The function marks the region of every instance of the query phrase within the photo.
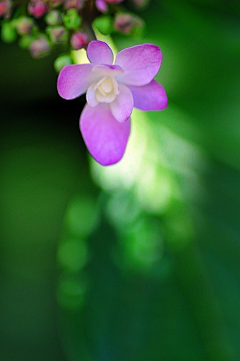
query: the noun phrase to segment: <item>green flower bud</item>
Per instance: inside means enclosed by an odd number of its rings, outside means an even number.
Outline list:
[[[84,0],[65,0],[65,4],[64,4],[66,9],[70,9],[75,8],[73,9],[81,10],[84,6]]]
[[[52,44],[65,43],[67,42],[68,38],[68,33],[64,27],[62,26],[50,26],[46,28],[46,33],[47,33]]]
[[[64,0],[48,0],[48,6],[51,8],[55,8],[59,6],[63,3]]]
[[[60,11],[56,10],[53,10],[51,11],[46,15],[45,20],[47,24],[53,26],[60,25],[62,23],[62,19]]]
[[[68,54],[62,54],[58,56],[54,62],[54,67],[56,71],[56,72],[60,72],[63,67],[67,65],[72,64],[72,60],[70,55]]]
[[[120,13],[115,16],[113,27],[117,30],[117,31],[126,35],[137,36],[141,36],[144,27],[144,23],[142,19],[137,16],[133,14],[127,13]]]
[[[36,58],[40,58],[48,55],[49,54],[51,49],[50,44],[47,38],[43,35],[42,35],[37,39],[36,39],[30,44],[29,49],[32,56],[32,57]]]
[[[3,24],[2,22],[1,37],[2,41],[8,43],[10,43],[16,40],[17,36],[17,34],[15,30],[14,24],[11,22],[4,22]]]
[[[31,31],[33,27],[34,23],[33,19],[29,17],[22,16],[15,20],[15,24],[16,30],[19,35],[25,35],[30,34]]]
[[[33,42],[34,38],[30,35],[25,35],[21,36],[21,37],[18,44],[19,44],[19,46],[23,49],[28,49],[32,42]]]
[[[93,21],[93,26],[95,26],[98,31],[102,34],[104,35],[108,35],[108,34],[112,33],[113,29],[113,22],[111,16],[105,15],[104,15],[97,18]]]
[[[82,19],[79,15],[76,9],[69,9],[63,17],[63,22],[67,29],[69,29],[74,30],[79,28],[81,24],[82,20]]]
[[[138,10],[142,10],[146,8],[149,4],[150,0],[131,0],[132,4],[134,7],[135,8]]]

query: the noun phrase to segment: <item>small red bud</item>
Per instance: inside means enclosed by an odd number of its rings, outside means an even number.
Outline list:
[[[48,8],[46,2],[43,0],[31,0],[28,5],[28,9],[29,13],[35,17],[35,18],[39,18],[45,14],[47,12]]]
[[[10,11],[11,4],[10,0],[6,0],[4,1],[0,1],[0,16],[8,15]]]
[[[71,45],[74,50],[78,50],[83,48],[88,45],[88,38],[86,34],[82,32],[77,32],[73,34],[70,41],[71,43]]]

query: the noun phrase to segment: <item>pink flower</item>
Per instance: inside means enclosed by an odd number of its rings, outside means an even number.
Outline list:
[[[65,99],[73,99],[86,92],[87,103],[83,110],[80,119],[80,127],[84,140],[89,151],[96,161],[103,165],[110,165],[118,162],[123,156],[130,133],[130,116],[134,106],[139,109],[147,111],[150,110],[163,110],[167,105],[167,97],[164,88],[153,79],[160,67],[162,59],[162,54],[160,50],[157,46],[150,44],[139,45],[124,49],[117,54],[114,65],[112,65],[113,61],[113,53],[106,43],[99,41],[93,41],[89,43],[87,50],[87,54],[90,64],[82,64],[68,65],[61,70],[58,79],[57,87],[60,96]]]

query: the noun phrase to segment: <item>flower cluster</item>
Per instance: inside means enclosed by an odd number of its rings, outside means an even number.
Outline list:
[[[58,46],[62,53],[56,60],[55,65],[56,70],[60,71],[63,66],[69,64],[73,63],[72,50],[78,50],[83,48],[87,48],[88,43],[95,38],[92,25],[96,28],[103,34],[109,34],[115,31],[127,35],[135,34],[137,29],[142,29],[144,24],[142,20],[135,15],[127,13],[122,4],[125,0],[30,0],[25,2],[21,2],[9,0],[0,1],[0,17],[3,19],[1,23],[1,36],[2,40],[9,43],[18,40],[21,48],[28,49],[33,57],[40,58],[49,54],[54,47]]]
[[[86,64],[81,64],[69,65],[63,68],[59,74],[57,86],[59,94],[63,99],[73,99],[81,95],[86,92],[86,97],[87,103],[83,110],[80,119],[80,127],[84,140],[89,151],[96,161],[103,165],[110,165],[119,161],[123,156],[130,133],[130,117],[134,107],[145,111],[152,110],[163,110],[167,105],[167,98],[166,93],[163,87],[153,79],[158,72],[162,61],[162,54],[160,50],[157,46],[150,44],[139,45],[124,49],[117,54],[113,65],[113,53],[106,43],[99,41],[93,41],[88,45],[87,54],[90,63]]]

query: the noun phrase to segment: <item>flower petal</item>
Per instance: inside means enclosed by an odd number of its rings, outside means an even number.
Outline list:
[[[112,114],[117,121],[121,123],[127,121],[131,114],[133,109],[133,97],[131,91],[126,86],[119,84],[119,95],[117,95],[115,99],[111,104],[110,102],[110,107]]]
[[[90,85],[87,91],[86,96],[87,103],[92,107],[95,107],[98,103],[97,98],[96,100],[96,96],[95,83],[94,83]]]
[[[60,73],[58,77],[57,86],[58,92],[61,97],[65,99],[73,99],[77,97],[86,92],[87,89],[93,81],[97,79],[97,75],[91,72],[93,67],[91,64],[75,64],[73,65],[68,65],[63,68]]]
[[[113,60],[113,55],[112,51],[108,45],[104,42],[96,40],[89,42],[89,44],[87,50],[87,54],[89,61],[93,64],[112,64]]]
[[[99,76],[114,77],[121,75],[124,71],[123,70],[120,66],[116,65],[109,65],[103,64],[101,65],[95,65],[92,70],[92,72],[99,75]]]
[[[163,87],[158,83],[154,80],[153,80],[148,84],[140,87],[132,86],[128,86],[131,91],[133,96],[134,102],[134,107],[138,108],[139,109],[147,111],[152,110],[162,110],[166,108],[168,102],[166,93]]]
[[[96,161],[103,165],[110,165],[118,162],[123,157],[129,136],[130,132],[130,120],[127,121],[121,124],[114,118],[110,110],[109,105],[100,103],[95,108],[91,107],[87,104],[83,110],[80,120],[80,129],[87,147],[89,151]]]
[[[124,49],[117,54],[115,64],[120,66],[124,70],[124,74],[121,75],[117,78],[120,82],[127,85],[140,86],[147,84],[152,80],[157,73],[160,67],[162,59],[162,54],[160,50],[156,45],[148,44],[143,44]]]

